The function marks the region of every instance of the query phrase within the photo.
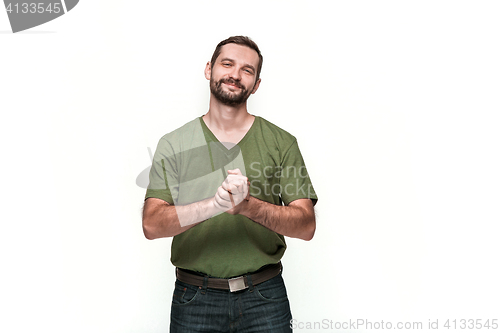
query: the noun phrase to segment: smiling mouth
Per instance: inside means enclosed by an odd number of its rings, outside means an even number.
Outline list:
[[[241,87],[230,83],[226,83],[224,82],[222,83],[229,87],[235,89],[241,89]]]

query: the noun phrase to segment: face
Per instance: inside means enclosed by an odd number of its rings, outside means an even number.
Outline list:
[[[210,80],[210,89],[213,96],[223,104],[230,106],[240,105],[246,102],[249,96],[257,90],[260,80],[256,83],[256,72],[259,61],[257,52],[246,46],[231,43],[223,46],[220,53],[212,67],[209,62],[205,71],[206,78]]]

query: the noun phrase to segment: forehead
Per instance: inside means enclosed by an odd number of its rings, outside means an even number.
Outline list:
[[[232,43],[224,45],[221,49],[221,52],[217,59],[220,61],[221,59],[228,58],[238,62],[249,64],[257,68],[259,61],[259,57],[257,52],[249,47]]]

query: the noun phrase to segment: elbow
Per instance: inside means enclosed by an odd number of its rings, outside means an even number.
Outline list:
[[[303,240],[307,241],[311,241],[313,239],[314,235],[314,230],[313,232],[306,235],[303,239]]]
[[[294,206],[295,206],[299,209],[301,214],[299,216],[300,222],[300,229],[295,237],[306,241],[310,241],[314,237],[316,228],[316,217],[313,205],[312,206],[312,201],[308,200],[297,201]],[[294,202],[291,203],[294,204]]]
[[[316,222],[314,217],[312,217],[306,225],[300,238],[306,241],[308,241],[312,240],[315,234],[316,226]]]
[[[154,237],[152,232],[147,228],[143,225],[143,232],[146,239],[151,240],[155,239],[155,237]]]
[[[157,238],[155,237],[150,233],[148,231],[144,230],[144,234],[145,238],[149,240],[153,240]]]
[[[143,232],[146,239],[151,240],[158,238],[157,233],[155,230],[154,225],[151,224],[148,220],[149,219],[144,218],[143,221],[142,226],[143,228]]]
[[[167,227],[169,222],[165,220],[163,212],[163,207],[169,206],[169,204],[159,199],[152,198],[148,198],[145,203],[144,208],[143,206],[142,223],[143,233],[146,239],[151,240],[166,237],[174,236]]]
[[[176,235],[169,230],[164,228],[164,226],[160,224],[156,221],[152,219],[145,218],[144,217],[142,226],[143,228],[143,232],[146,239],[151,240],[152,240],[160,238],[171,237],[175,236]]]
[[[308,241],[312,240],[315,234],[315,223],[312,223],[314,224],[310,227],[309,227],[304,236],[306,237],[302,238],[306,241]]]

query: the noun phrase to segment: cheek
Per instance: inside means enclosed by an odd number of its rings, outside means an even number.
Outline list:
[[[253,82],[252,82],[249,87],[251,88],[249,90],[253,93],[255,91],[256,87],[255,83]]]
[[[248,90],[253,90],[255,84],[255,80],[252,78],[246,78],[243,83],[244,83],[245,87],[247,87]]]

